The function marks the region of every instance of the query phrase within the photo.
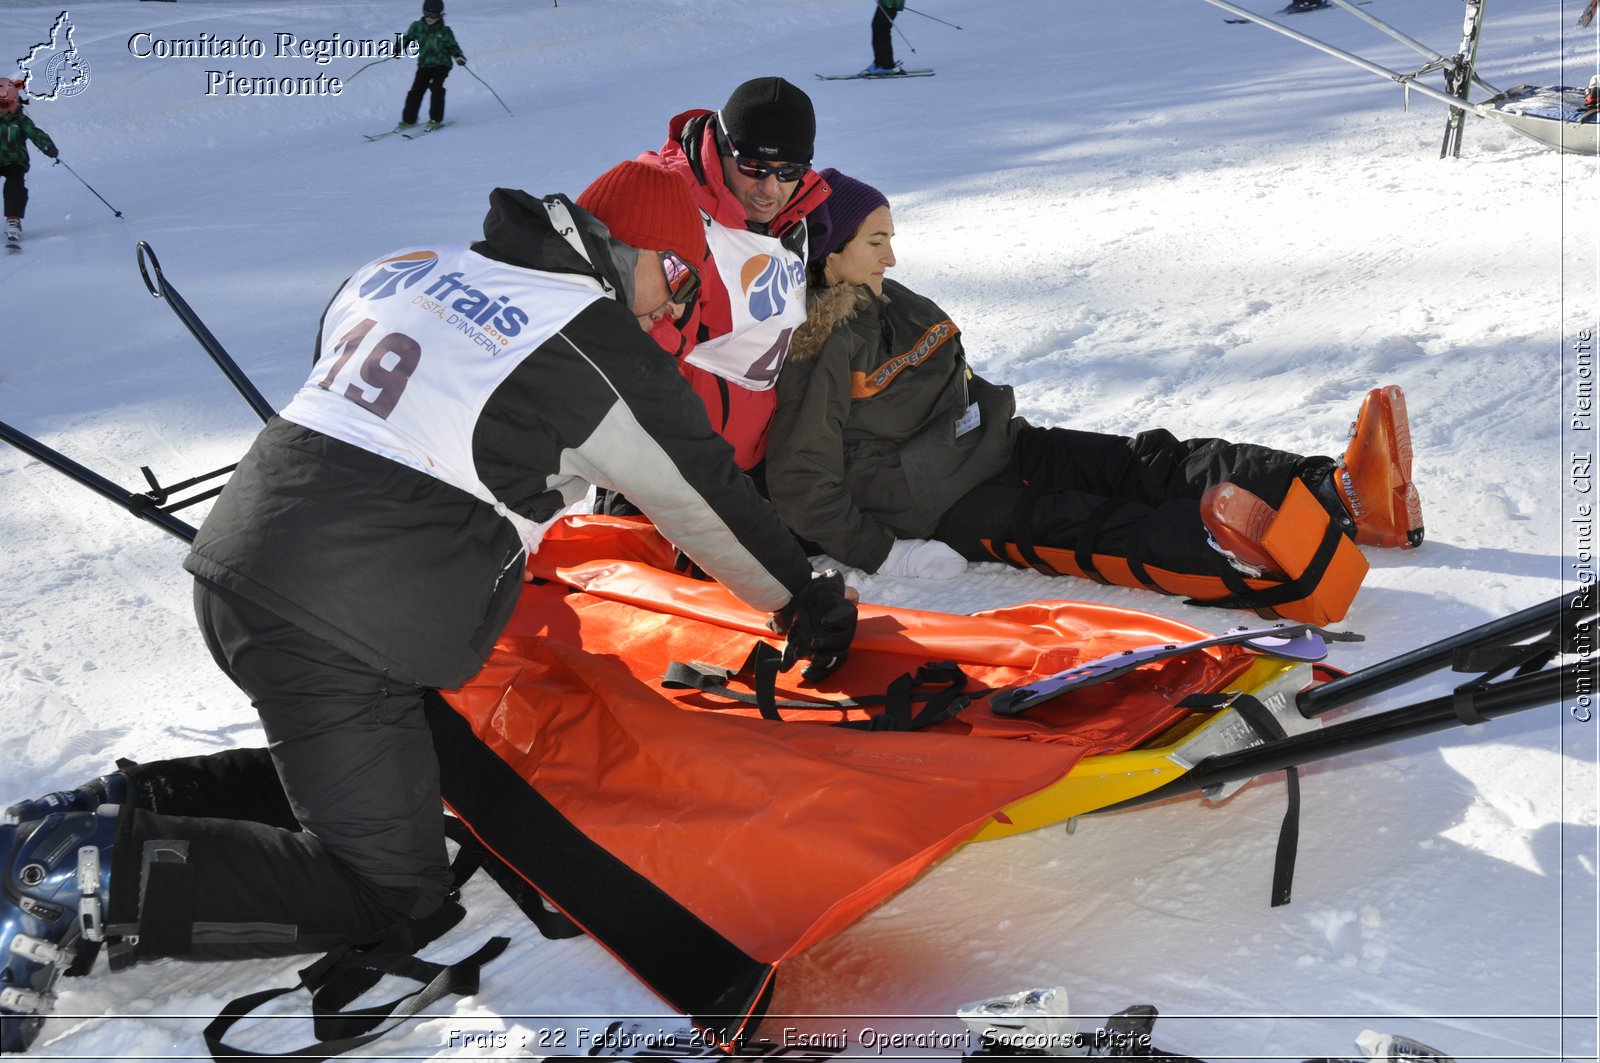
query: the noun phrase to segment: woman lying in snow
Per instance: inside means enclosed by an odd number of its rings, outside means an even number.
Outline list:
[[[1213,439],[1180,440],[1161,428],[1126,437],[1031,425],[1017,416],[1010,388],[992,384],[971,372],[956,325],[933,301],[884,276],[895,262],[891,208],[878,189],[831,169],[822,171],[834,194],[810,220],[808,315],[778,381],[778,407],[770,431],[767,482],[773,503],[795,532],[839,561],[870,573],[933,578],[955,577],[969,560],[992,560],[1198,597],[1209,603],[1268,609],[1316,623],[1341,617],[1367,566],[1351,542],[1412,548],[1423,540],[1420,499],[1411,481],[1411,449],[1403,395],[1398,387],[1375,388],[1363,403],[1353,437],[1341,460]]]

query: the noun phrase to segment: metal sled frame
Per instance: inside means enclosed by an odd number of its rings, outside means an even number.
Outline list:
[[[1466,112],[1498,121],[1519,134],[1561,152],[1590,155],[1600,154],[1600,123],[1571,121],[1545,115],[1525,113],[1529,99],[1569,90],[1519,86],[1504,92],[1485,82],[1476,72],[1476,52],[1481,39],[1484,0],[1465,0],[1467,13],[1460,50],[1448,58],[1359,8],[1349,0],[1327,0],[1331,4],[1351,13],[1429,60],[1418,70],[1403,74],[1302,33],[1268,17],[1244,9],[1226,0],[1205,0],[1216,7],[1404,86],[1408,94],[1414,91],[1441,101],[1451,107],[1440,157],[1460,155],[1461,127]],[[1447,86],[1443,91],[1417,79],[1436,70],[1443,72]],[[1473,85],[1490,94],[1488,98],[1474,103],[1468,97]]]

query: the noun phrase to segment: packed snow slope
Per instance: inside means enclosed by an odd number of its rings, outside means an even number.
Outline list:
[[[150,241],[172,281],[275,406],[305,377],[319,312],[350,269],[395,247],[474,238],[493,186],[576,193],[608,165],[660,145],[671,114],[718,103],[743,79],[779,73],[810,91],[818,112],[817,160],[877,184],[894,203],[899,279],[939,300],[959,324],[980,373],[1016,386],[1021,412],[1035,423],[1123,433],[1154,427],[1337,454],[1367,389],[1399,383],[1409,398],[1429,540],[1419,551],[1370,551],[1373,570],[1345,625],[1368,641],[1337,647],[1334,663],[1352,669],[1592,582],[1591,431],[1571,429],[1596,318],[1597,160],[1555,154],[1492,123],[1470,118],[1462,159],[1439,161],[1442,106],[1257,27],[1232,25],[1202,0],[922,0],[897,21],[896,54],[938,76],[898,82],[817,81],[812,74],[855,71],[869,61],[867,0],[750,3],[733,0],[457,0],[447,15],[472,65],[449,78],[449,129],[419,140],[364,141],[396,121],[411,62],[381,63],[323,97],[207,95],[209,69],[240,78],[351,76],[364,60],[273,57],[274,36],[385,38],[417,16],[406,2],[76,1],[69,10],[91,81],[81,94],[30,106],[73,170],[125,215],[119,220],[69,172],[35,155],[24,251],[0,260],[0,419],[136,490],[144,464],[170,483],[235,461],[259,423],[136,272],[134,242]],[[1350,1055],[1362,1027],[1407,1033],[1464,1059],[1594,1059],[1596,1050],[1596,725],[1574,706],[1558,705],[1324,762],[1308,768],[1295,902],[1266,906],[1282,778],[1261,779],[1218,807],[1185,799],[957,851],[909,889],[780,973],[769,1030],[954,1032],[958,1004],[1033,986],[1066,985],[1078,1012],[1098,1017],[1140,1001],[1162,1008],[1157,1042],[1201,1056],[1260,1059]],[[181,544],[10,448],[0,448],[0,802],[79,782],[125,756],[146,760],[261,742],[253,710],[211,662],[193,626]],[[661,1005],[592,941],[545,942],[481,876],[469,886],[470,924],[448,939],[459,956],[491,930],[515,935],[475,998],[449,1001],[373,1053],[388,1058],[480,1058],[537,1051],[539,1031]],[[166,962],[67,982],[35,1055],[103,1059],[201,1055],[204,1019],[235,994],[293,981],[290,961],[203,966]],[[1244,621],[1153,595],[980,565],[952,582],[863,579],[865,598],[963,613],[1027,599],[1080,597],[1169,614],[1215,631]],[[1491,4],[1479,70],[1491,84],[1584,84],[1596,66],[1595,32],[1571,30],[1580,4]],[[1458,0],[1376,0],[1365,9],[1448,55],[1461,34]],[[1397,70],[1420,65],[1413,53],[1344,12],[1292,16],[1293,25]],[[260,39],[266,58],[140,58],[135,39]],[[6,0],[0,54],[18,57],[47,35],[62,3]],[[284,1051],[310,1039],[298,1021],[259,1028],[254,1047]]]

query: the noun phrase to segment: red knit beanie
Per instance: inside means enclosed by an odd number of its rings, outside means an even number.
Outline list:
[[[602,174],[578,197],[577,204],[605,224],[617,239],[640,250],[673,251],[690,264],[698,267],[707,257],[705,225],[682,179],[664,169],[635,161],[623,161]]]

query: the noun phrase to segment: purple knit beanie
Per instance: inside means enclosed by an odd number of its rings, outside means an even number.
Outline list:
[[[827,199],[807,217],[808,235],[808,262],[814,265],[822,263],[828,255],[840,251],[855,235],[868,215],[878,208],[889,206],[887,198],[875,188],[830,167],[819,172],[832,191]]]

